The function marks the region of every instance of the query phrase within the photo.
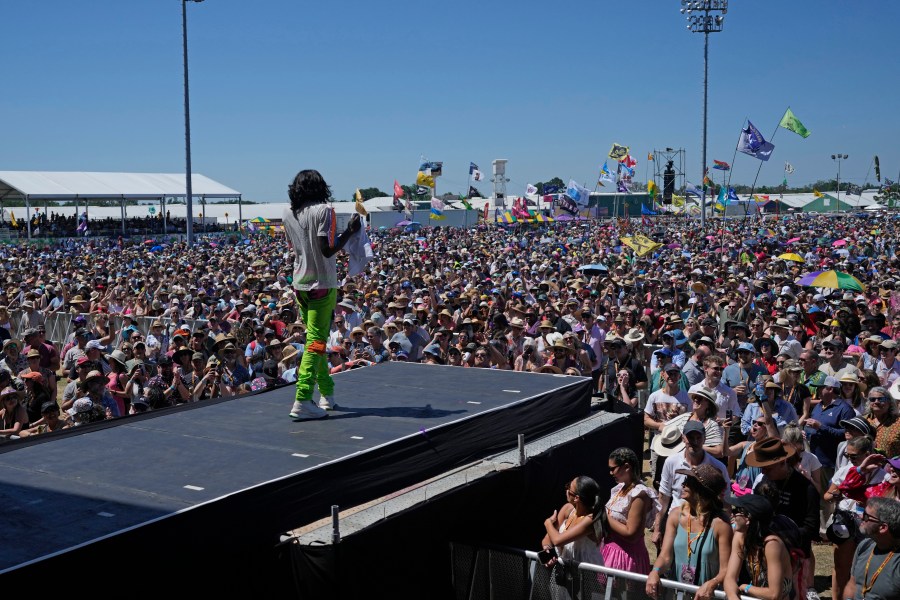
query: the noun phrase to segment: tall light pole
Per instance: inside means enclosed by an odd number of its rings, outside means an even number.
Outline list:
[[[192,247],[194,242],[192,216],[192,181],[190,127],[188,60],[187,22],[186,3],[191,2],[200,2],[204,0],[182,0],[183,34],[183,57],[184,79],[184,105],[185,127],[186,167],[186,234],[188,247]]]
[[[840,210],[840,168],[841,160],[845,160],[849,158],[847,154],[832,154],[831,156],[832,160],[836,160],[838,165],[837,178],[837,198],[838,204],[837,209]]]
[[[728,0],[682,0],[680,13],[687,14],[688,28],[691,32],[704,33],[704,85],[703,108],[702,149],[702,169],[701,182],[705,178],[707,161],[707,110],[708,88],[708,63],[709,33],[722,31],[724,24],[724,16],[727,12]],[[706,187],[705,184],[702,188],[701,207],[701,228],[705,230],[706,224]],[[720,12],[720,15],[714,14]]]

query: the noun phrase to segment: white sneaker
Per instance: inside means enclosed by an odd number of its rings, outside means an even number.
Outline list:
[[[809,588],[807,592],[807,600],[820,600],[820,597],[815,589]]]
[[[334,396],[324,396],[320,394],[318,401],[318,407],[324,410],[332,410],[334,403]]]
[[[324,418],[328,416],[327,412],[315,404],[311,401],[307,401],[301,402],[295,401],[289,416],[296,421],[312,420]]]

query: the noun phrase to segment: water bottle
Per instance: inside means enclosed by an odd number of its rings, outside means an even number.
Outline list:
[[[765,388],[763,382],[758,380],[756,384],[755,393],[759,401],[763,401],[765,398]]]

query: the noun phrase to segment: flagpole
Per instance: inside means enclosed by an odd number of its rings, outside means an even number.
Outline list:
[[[751,190],[750,197],[752,201],[753,198],[753,194],[762,166],[765,161],[760,160],[760,162]],[[776,135],[781,123],[789,110],[790,110],[790,106],[788,106],[785,111],[781,119],[776,126],[774,131],[772,135],[769,140],[771,142],[774,138],[775,134]],[[762,219],[761,212],[760,214],[758,210],[760,220]]]

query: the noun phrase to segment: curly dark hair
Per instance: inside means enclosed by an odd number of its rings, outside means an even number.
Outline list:
[[[288,189],[288,193],[290,200],[291,208],[294,212],[301,210],[305,206],[309,204],[316,204],[329,201],[332,197],[332,193],[330,188],[320,173],[315,170],[309,169],[300,171],[295,177]]]

